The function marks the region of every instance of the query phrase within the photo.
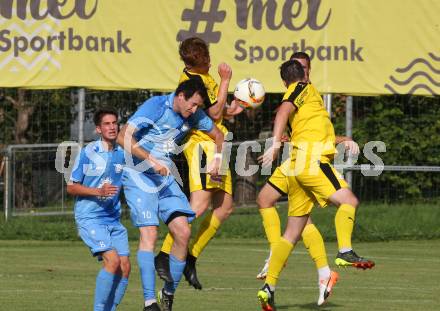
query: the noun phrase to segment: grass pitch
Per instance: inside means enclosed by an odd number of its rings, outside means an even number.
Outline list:
[[[359,254],[374,259],[378,265],[371,271],[360,271],[352,269],[336,269],[340,274],[340,280],[327,304],[319,308],[315,305],[317,296],[317,275],[312,262],[302,244],[297,246],[281,276],[277,291],[276,299],[278,310],[412,310],[440,310],[440,300],[437,296],[440,292],[440,239],[429,241],[404,241],[369,243],[356,243],[356,250]],[[0,241],[0,310],[92,310],[95,277],[100,265],[90,256],[86,247],[79,242],[54,242]],[[261,240],[239,239],[217,239],[210,244],[200,259],[198,265],[199,277],[205,289],[196,292],[183,281],[176,294],[174,310],[261,310],[255,296],[262,283],[254,278],[267,255],[267,244]],[[128,290],[120,307],[119,311],[142,310],[142,295],[139,274],[136,261],[136,245],[132,243],[132,272]],[[329,243],[327,249],[332,265],[336,247],[334,243]]]

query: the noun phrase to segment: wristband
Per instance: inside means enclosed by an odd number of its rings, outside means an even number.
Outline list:
[[[221,161],[222,157],[222,153],[215,153],[214,155],[214,159],[220,159]]]

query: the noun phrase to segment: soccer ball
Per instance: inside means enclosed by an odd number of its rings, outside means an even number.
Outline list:
[[[238,82],[235,88],[234,93],[237,102],[241,107],[246,108],[251,108],[253,109],[259,107],[263,103],[265,96],[265,91],[263,86],[261,82],[253,78],[247,78]]]

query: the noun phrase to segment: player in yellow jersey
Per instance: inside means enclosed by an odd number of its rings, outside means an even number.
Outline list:
[[[198,232],[190,245],[184,274],[187,281],[196,289],[203,288],[197,277],[195,265],[197,259],[210,240],[214,237],[219,227],[229,216],[233,211],[232,182],[230,169],[224,169],[224,174],[213,178],[202,169],[215,157],[221,158],[221,154],[215,154],[215,145],[212,139],[199,130],[191,132],[185,144],[184,153],[188,163],[190,187],[190,202],[192,210],[196,213],[196,217],[201,217],[212,205],[212,210],[205,217],[201,224]],[[208,72],[211,66],[208,45],[201,39],[193,37],[185,40],[180,44],[179,53],[185,65],[183,72],[180,78],[179,83],[189,79],[197,79],[203,82],[207,90],[209,100],[205,101],[204,109],[224,135],[228,132],[222,123],[224,116],[234,116],[244,110],[233,102],[227,106],[227,92],[232,73],[231,67],[223,62],[217,67],[220,78],[219,86]],[[168,234],[160,252],[155,258],[156,269],[160,277],[166,280],[171,277],[169,272],[168,257],[174,239]]]
[[[319,203],[321,207],[326,207],[330,202],[339,207],[335,217],[335,223],[339,249],[337,259],[348,264],[356,263],[369,268],[373,267],[375,263],[358,256],[351,248],[351,238],[358,201],[342,177],[332,166],[331,162],[336,151],[334,130],[328,114],[325,109],[321,97],[315,87],[310,83],[306,82],[304,70],[301,64],[295,60],[284,62],[280,69],[281,77],[287,90],[276,116],[273,132],[275,146],[272,153],[266,156],[263,162],[278,153],[281,137],[287,125],[290,130],[290,142],[293,147],[290,161],[283,165],[283,173],[288,176],[288,188],[289,208],[287,225],[283,237],[274,242],[271,248],[272,254],[270,259],[266,282],[257,295],[264,311],[274,310],[275,306],[274,297],[274,292],[279,275],[295,245],[300,239],[306,225],[315,202]]]
[[[281,228],[279,216],[274,206],[281,196],[288,194],[288,176],[286,176],[282,165],[276,168],[271,176],[261,190],[257,198],[257,201],[267,237],[271,245],[280,239],[281,235]],[[311,257],[314,261],[318,272],[318,286],[319,288],[318,305],[322,305],[330,294],[333,285],[337,279],[337,273],[331,271],[328,264],[324,242],[320,232],[309,217],[306,225],[302,234],[303,243],[308,250]],[[310,82],[309,78],[311,69],[309,55],[303,52],[296,52],[291,56],[290,60],[296,60],[302,65],[305,75],[305,81]],[[352,154],[359,154],[359,147],[351,138],[343,136],[336,136],[336,144],[343,143],[346,150]],[[270,256],[266,260],[265,265],[257,276],[258,279],[265,279],[267,274],[269,260]],[[265,160],[271,165],[272,155],[266,154],[266,159],[262,156],[260,160]],[[288,162],[284,162],[284,166],[288,164]]]

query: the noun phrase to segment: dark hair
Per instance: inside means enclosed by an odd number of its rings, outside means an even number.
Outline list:
[[[208,96],[206,88],[202,81],[199,81],[201,80],[194,78],[192,78],[187,80],[180,83],[176,89],[175,92],[176,95],[183,93],[184,94],[184,98],[187,100],[191,97],[196,93],[198,93],[202,98],[204,102],[208,99]]]
[[[109,114],[114,115],[118,120],[118,113],[113,108],[107,107],[102,107],[97,109],[94,114],[93,119],[95,126],[99,126],[101,123],[104,116]]]
[[[294,52],[290,58],[290,60],[299,59],[304,59],[307,61],[309,68],[310,66],[310,62],[311,62],[310,58],[308,54],[304,52],[295,52],[295,54]]]
[[[290,60],[283,63],[280,68],[280,75],[282,80],[286,82],[287,85],[290,85],[292,83],[303,80],[305,76],[305,73],[301,63],[296,60]]]
[[[191,37],[181,42],[179,48],[179,54],[183,62],[188,66],[192,67],[196,67],[204,65],[209,64],[210,61],[209,48],[205,41],[197,37]]]

